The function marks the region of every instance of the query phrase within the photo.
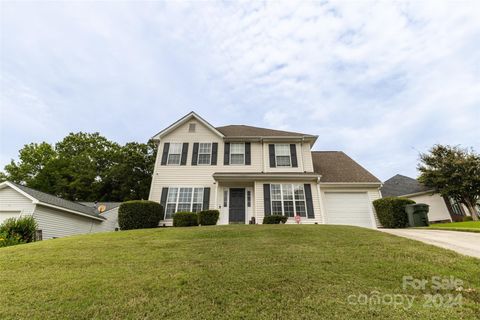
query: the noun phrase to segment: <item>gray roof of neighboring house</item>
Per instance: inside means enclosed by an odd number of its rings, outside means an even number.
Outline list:
[[[312,151],[312,157],[314,169],[314,172],[318,173],[322,176],[320,182],[333,182],[346,183],[350,182],[359,183],[381,183],[380,180],[344,153],[340,151]]]
[[[382,197],[395,197],[400,196],[422,192],[433,190],[421,184],[418,180],[398,174],[385,181],[381,189]]]
[[[313,135],[301,133],[284,131],[265,128],[256,127],[244,125],[226,125],[228,126],[216,127],[217,130],[227,137],[284,137],[316,137]]]
[[[67,200],[45,193],[16,183],[11,183],[24,192],[41,202],[63,208],[75,211],[98,218],[105,219],[105,218],[98,214],[94,208],[84,205],[80,203]]]
[[[88,206],[94,208],[96,207],[97,208],[101,205],[105,205],[106,209],[105,211],[108,211],[115,208],[120,206],[123,203],[121,202],[78,202],[86,206]]]

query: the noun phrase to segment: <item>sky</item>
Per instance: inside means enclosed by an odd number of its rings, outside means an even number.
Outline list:
[[[25,144],[44,141],[55,143],[71,132],[98,132],[110,139],[123,144],[130,141],[145,142],[156,133],[189,112],[194,111],[214,125],[243,124],[319,135],[313,150],[342,150],[383,181],[398,173],[415,177],[419,153],[438,143],[471,147],[480,153],[480,1],[432,1],[396,2],[392,1],[242,2],[189,2],[121,1],[49,2],[0,1],[0,168],[18,157],[18,151]]]

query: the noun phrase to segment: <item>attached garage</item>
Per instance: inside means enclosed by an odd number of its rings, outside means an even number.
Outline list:
[[[375,219],[373,214],[369,197],[367,192],[325,192],[325,205],[326,211],[325,222],[328,224],[351,225],[370,228],[375,228],[376,226]]]

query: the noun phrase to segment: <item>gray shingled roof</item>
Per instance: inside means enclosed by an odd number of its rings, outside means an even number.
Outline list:
[[[16,183],[11,183],[23,191],[39,201],[48,204],[71,210],[75,211],[98,218],[105,219],[105,218],[99,215],[94,208],[75,202],[67,200],[45,193]]]
[[[256,127],[244,125],[229,125],[215,128],[227,137],[272,137],[285,136],[293,137],[291,136],[306,137],[316,137],[313,135],[308,134],[293,132],[283,131],[265,128]]]
[[[433,189],[427,187],[422,184],[417,180],[403,175],[398,174],[385,181],[381,189],[382,197],[394,197],[417,193],[429,191]]]
[[[380,183],[380,180],[344,153],[340,151],[312,151],[312,157],[314,169],[314,172],[321,174],[321,182],[339,182],[344,183],[348,182],[361,183]]]

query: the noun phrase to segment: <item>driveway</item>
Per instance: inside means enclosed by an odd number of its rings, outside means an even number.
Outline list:
[[[460,232],[454,231],[410,229],[377,229],[380,231],[386,232],[391,234],[416,240],[447,249],[452,250],[464,255],[480,258],[480,233]]]

